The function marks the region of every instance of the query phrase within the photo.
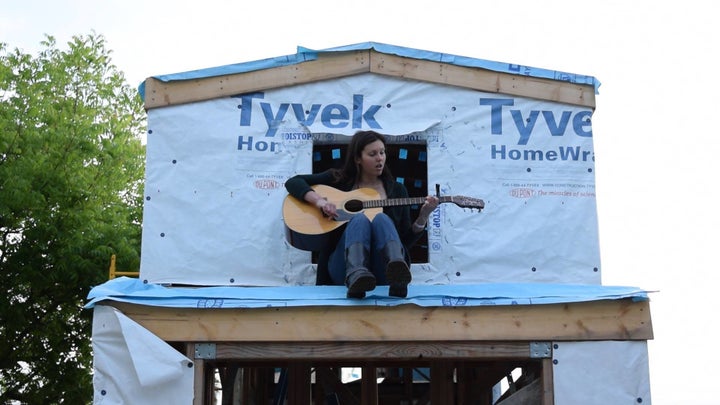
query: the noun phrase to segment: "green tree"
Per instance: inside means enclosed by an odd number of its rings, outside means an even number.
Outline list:
[[[0,288],[0,403],[52,404],[57,403],[76,404],[89,403],[92,399],[91,311],[82,309],[90,288],[107,281],[110,254],[117,254],[119,269],[138,269],[140,249],[142,180],[144,169],[144,149],[140,136],[144,133],[145,115],[137,91],[127,85],[123,75],[112,63],[104,38],[96,33],[73,37],[65,50],[58,49],[55,39],[48,35],[36,57],[0,43]]]

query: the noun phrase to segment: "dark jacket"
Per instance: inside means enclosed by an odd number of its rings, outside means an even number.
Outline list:
[[[351,191],[354,184],[338,182],[332,172],[328,170],[317,174],[297,175],[287,180],[285,186],[288,192],[299,200],[304,201],[304,195],[312,190],[311,186],[319,184],[331,186],[342,191]],[[422,234],[413,232],[409,206],[395,206],[393,207],[384,207],[383,211],[393,222],[406,251],[419,240]],[[331,253],[335,248],[336,240],[330,246],[326,246],[318,252],[318,267],[317,284],[331,284],[327,271],[328,260]],[[384,186],[388,199],[397,198],[408,198],[408,192],[404,185],[395,181],[384,181]]]

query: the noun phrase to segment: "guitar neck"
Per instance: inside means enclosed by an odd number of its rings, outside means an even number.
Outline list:
[[[378,200],[367,200],[363,201],[363,208],[377,208],[395,206],[417,205],[422,204],[426,201],[426,197],[411,197],[407,198],[397,198]],[[438,198],[440,203],[452,202],[452,196],[442,196]]]

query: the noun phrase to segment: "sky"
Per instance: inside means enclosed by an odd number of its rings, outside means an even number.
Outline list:
[[[717,404],[718,359],[714,308],[718,263],[720,216],[715,204],[720,194],[715,161],[720,155],[720,132],[711,124],[720,110],[720,83],[714,71],[720,37],[720,29],[711,0],[655,1],[518,0],[514,1],[451,0],[375,1],[314,0],[305,2],[281,0],[266,1],[40,0],[0,0],[0,42],[35,55],[45,34],[53,35],[61,46],[74,35],[102,34],[112,52],[113,61],[134,87],[147,77],[291,54],[300,46],[320,49],[369,41],[593,76],[601,82],[593,121],[597,196],[603,284],[641,287],[649,291],[655,339],[648,343],[653,404]]]

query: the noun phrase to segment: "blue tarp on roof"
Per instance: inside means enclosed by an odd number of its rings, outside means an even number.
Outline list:
[[[242,73],[271,68],[292,65],[317,59],[319,54],[373,49],[378,52],[382,53],[467,67],[479,68],[512,74],[551,79],[586,85],[592,85],[597,93],[600,85],[599,81],[592,76],[583,75],[486,60],[391,45],[375,42],[365,42],[356,44],[318,50],[298,46],[296,54],[260,60],[165,75],[154,76],[155,79],[165,82],[200,79],[210,77]],[[143,82],[138,89],[143,100],[145,96],[145,83]]]
[[[648,300],[648,292],[634,287],[535,283],[494,283],[471,285],[410,285],[407,299],[388,297],[388,286],[379,286],[368,294],[365,299],[349,299],[345,298],[346,286],[236,287],[205,287],[199,288],[171,287],[155,284],[147,284],[136,278],[120,277],[93,288],[88,295],[89,302],[85,308],[91,308],[101,301],[108,300],[150,306],[188,308],[245,308],[311,306],[392,306],[410,303],[425,307],[452,306],[525,305],[565,303],[623,299],[629,298],[638,301]]]

